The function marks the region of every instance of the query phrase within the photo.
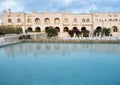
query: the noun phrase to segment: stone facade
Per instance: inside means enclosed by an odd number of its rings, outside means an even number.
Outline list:
[[[84,27],[91,32],[92,34],[94,30],[98,28],[98,27],[102,29],[104,27],[109,28],[111,29],[111,33],[117,36],[119,34],[120,28],[120,13],[102,13],[96,12],[88,14],[79,14],[67,13],[63,12],[59,13],[41,12],[37,12],[33,11],[31,13],[17,12],[11,12],[11,10],[7,11],[9,12],[4,11],[2,14],[2,25],[8,25],[19,26],[23,28],[23,32],[25,32],[25,30],[29,30],[34,31],[37,29],[41,31],[42,32],[46,32],[44,31],[48,28],[46,27],[52,26],[59,30],[61,32],[67,32],[69,30],[73,29],[75,27],[79,29],[80,30]]]

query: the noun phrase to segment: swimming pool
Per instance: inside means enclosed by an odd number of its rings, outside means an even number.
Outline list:
[[[70,43],[72,44],[64,43],[20,43],[18,44],[12,45],[0,48],[0,85],[120,85],[120,44],[103,44],[95,43],[97,44],[87,43],[74,43],[76,44]]]

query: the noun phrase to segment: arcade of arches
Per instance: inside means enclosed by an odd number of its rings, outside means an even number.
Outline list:
[[[118,27],[117,26],[113,26],[110,30],[112,32],[118,32]],[[78,27],[73,27],[73,29],[77,29],[81,31],[87,30],[86,27],[81,27],[81,29],[77,28]],[[96,27],[95,31],[96,30],[98,32],[102,32],[102,28],[103,27],[100,26]],[[64,27],[63,30],[63,32],[68,32],[70,30],[69,27]],[[34,31],[37,32],[41,32],[41,28],[40,27],[36,27]],[[32,27],[28,27],[27,30],[28,32],[32,32],[33,30],[33,28]],[[58,30],[58,32],[61,32],[60,27],[56,27],[54,28]],[[41,22],[40,21],[37,17],[35,21],[37,22]],[[45,27],[45,33],[46,31],[46,30],[50,27]],[[57,19],[57,18],[56,17],[56,19]],[[49,19],[48,20],[49,22]]]
[[[59,27],[55,27],[55,30],[56,28],[58,32],[60,32],[60,28]],[[47,31],[49,28],[50,27],[46,27],[45,30],[46,33]]]

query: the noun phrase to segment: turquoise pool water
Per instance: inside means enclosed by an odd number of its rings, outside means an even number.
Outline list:
[[[120,44],[94,44],[88,43],[84,44],[82,43],[77,44],[57,43],[19,43],[21,44],[17,44],[0,48],[0,85],[120,85]]]

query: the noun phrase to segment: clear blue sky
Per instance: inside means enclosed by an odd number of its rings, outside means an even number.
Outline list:
[[[75,13],[82,13],[97,12],[120,12],[120,0],[0,0],[0,12],[3,12],[1,11],[6,10],[10,8],[13,11],[22,11],[31,12],[32,8],[33,9],[36,11],[41,12],[45,11],[52,12],[63,12],[63,11]]]

